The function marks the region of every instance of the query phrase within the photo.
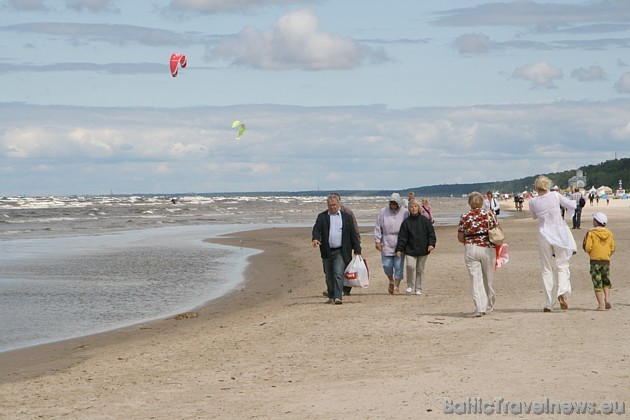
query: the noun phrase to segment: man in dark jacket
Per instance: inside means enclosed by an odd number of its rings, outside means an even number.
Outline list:
[[[328,298],[328,303],[342,304],[344,271],[346,267],[352,260],[352,250],[357,255],[361,254],[360,242],[351,216],[341,211],[339,200],[335,195],[329,195],[327,199],[328,210],[318,214],[312,233],[312,247],[319,247],[326,279]]]

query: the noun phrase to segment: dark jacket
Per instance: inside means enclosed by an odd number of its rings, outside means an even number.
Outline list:
[[[354,227],[352,217],[343,211],[341,212],[342,222],[342,257],[345,263],[349,264],[352,259],[352,250],[357,254],[361,254],[361,247],[358,235]],[[329,240],[330,218],[327,210],[318,215],[312,233],[312,239],[321,241],[320,250],[321,258],[325,259],[329,258],[330,252]]]
[[[419,214],[415,216],[411,215],[403,221],[398,236],[397,244],[395,250],[414,257],[428,255],[428,245],[436,246],[436,235],[433,225],[430,220]]]

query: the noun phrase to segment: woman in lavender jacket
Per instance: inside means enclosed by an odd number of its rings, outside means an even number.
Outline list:
[[[400,282],[403,278],[403,269],[404,255],[397,256],[395,250],[398,240],[398,236],[402,222],[408,217],[409,213],[407,209],[403,207],[402,199],[398,193],[393,193],[390,197],[388,206],[382,208],[378,216],[374,230],[375,248],[381,252],[382,265],[385,273],[389,280],[388,293],[398,295]]]

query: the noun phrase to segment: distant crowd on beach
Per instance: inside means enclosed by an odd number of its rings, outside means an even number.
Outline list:
[[[531,217],[538,222],[538,245],[541,267],[541,277],[545,293],[543,312],[551,312],[557,303],[563,311],[568,309],[571,290],[569,260],[577,252],[577,245],[569,227],[564,220],[565,213],[572,221],[572,229],[581,229],[581,211],[588,199],[591,206],[598,205],[599,196],[591,192],[585,196],[579,190],[563,195],[547,176],[538,176],[531,194],[513,194],[515,209],[521,212],[526,199]],[[374,228],[374,246],[381,256],[381,265],[387,280],[387,292],[392,295],[401,295],[401,285],[405,279],[405,293],[422,296],[426,261],[437,245],[433,211],[428,198],[417,199],[412,191],[405,200],[395,191],[389,198],[387,204],[379,211]],[[482,194],[475,191],[467,196],[470,209],[460,217],[457,229],[458,240],[464,246],[464,263],[468,271],[474,308],[473,317],[481,317],[493,312],[496,296],[492,283],[494,270],[509,261],[507,244],[503,243],[504,236],[498,217],[501,211],[499,196],[491,191]],[[357,222],[352,209],[342,204],[339,193],[331,193],[327,198],[327,210],[318,214],[312,232],[312,247],[319,247],[327,287],[323,293],[328,304],[341,305],[345,296],[350,296],[353,282],[346,280],[346,271],[362,263],[361,239]],[[602,212],[595,212],[592,219],[592,228],[587,231],[582,242],[582,248],[590,257],[590,273],[597,302],[596,310],[611,309],[610,259],[615,251],[614,237],[608,226],[608,217]]]

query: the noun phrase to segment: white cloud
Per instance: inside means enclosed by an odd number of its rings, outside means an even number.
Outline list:
[[[625,72],[615,84],[615,89],[620,93],[630,93],[630,72]]]
[[[168,165],[163,164],[159,164],[155,166],[155,172],[159,174],[170,174],[172,171],[171,167]]]
[[[218,162],[205,165],[206,168],[211,172],[220,173],[224,173],[232,175],[245,174],[250,174],[261,175],[276,172],[278,171],[267,163],[261,162],[254,163],[250,162]]]
[[[580,81],[594,81],[607,80],[607,76],[604,70],[601,66],[596,65],[592,65],[587,68],[582,67],[575,69],[571,72],[571,77],[576,79]]]
[[[560,68],[553,66],[546,62],[539,62],[532,65],[528,65],[520,67],[514,70],[512,77],[513,78],[526,80],[532,82],[532,86],[538,88],[555,88],[554,80],[563,78],[563,73]]]
[[[240,108],[238,113],[247,117],[248,130],[240,141],[235,141],[231,125],[235,111],[233,107],[192,107],[183,109],[44,107],[5,104],[2,108],[4,118],[0,120],[0,168],[14,168],[13,172],[3,173],[4,194],[25,193],[34,188],[51,193],[77,193],[73,189],[62,190],[80,177],[82,184],[96,189],[82,193],[99,192],[104,179],[106,192],[111,188],[118,193],[153,192],[156,185],[164,192],[192,191],[203,192],[234,191],[288,191],[312,189],[385,189],[459,182],[475,182],[517,178],[548,172],[551,165],[563,170],[606,160],[615,152],[630,156],[630,126],[627,113],[630,99],[605,102],[566,102],[532,105],[493,105],[464,107],[389,109],[382,106],[336,107],[249,106]],[[35,165],[45,165],[47,176],[25,175],[36,171]]]
[[[234,38],[222,42],[215,46],[208,49],[206,56],[210,59],[221,58],[231,60],[235,64],[267,70],[283,70],[292,69],[313,70],[350,69],[359,66],[365,58],[370,56],[379,58],[377,53],[373,53],[366,47],[361,47],[355,40],[320,31],[318,19],[315,13],[311,10],[290,11],[278,19],[270,31],[261,31],[253,27],[246,27]]]

